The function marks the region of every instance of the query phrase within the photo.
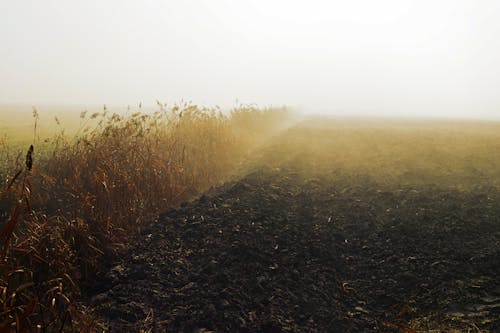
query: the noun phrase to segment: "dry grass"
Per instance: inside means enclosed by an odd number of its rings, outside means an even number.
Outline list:
[[[280,126],[288,116],[286,109],[259,109],[252,107],[240,107],[227,116],[215,109],[201,109],[193,105],[186,104],[170,108],[160,105],[160,110],[152,114],[137,113],[127,116],[102,112],[89,115],[81,113],[82,124],[94,124],[92,128],[83,126],[75,137],[68,138],[62,133],[44,142],[37,137],[36,126],[38,115],[35,110],[34,153],[23,153],[9,145],[7,138],[0,139],[0,184],[3,189],[0,199],[0,239],[2,247],[0,269],[0,332],[19,331],[60,331],[71,328],[77,331],[90,330],[93,324],[78,301],[82,291],[92,286],[111,260],[121,253],[145,224],[154,219],[161,210],[174,206],[222,180],[248,152]]]
[[[430,121],[419,121],[350,119],[337,119],[333,121],[321,118],[311,118],[302,126],[296,126],[290,129],[287,134],[274,141],[282,149],[263,150],[261,159],[257,163],[266,163],[273,167],[289,164],[299,165],[302,171],[318,175],[349,176],[353,182],[361,179],[375,181],[381,186],[408,185],[429,185],[454,188],[460,190],[470,190],[480,186],[487,187],[500,187],[500,122]]]

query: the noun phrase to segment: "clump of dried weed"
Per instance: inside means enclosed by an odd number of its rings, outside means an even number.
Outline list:
[[[152,220],[160,211],[186,200],[221,180],[256,143],[278,128],[288,116],[286,109],[260,109],[253,107],[239,107],[226,116],[216,109],[205,109],[188,104],[167,108],[161,104],[156,113],[136,113],[126,116],[110,113],[106,110],[89,115],[85,112],[81,113],[82,127],[74,138],[69,139],[62,133],[46,143],[28,149],[23,167],[21,155],[10,153],[4,138],[0,144],[2,156],[6,157],[0,167],[3,190],[0,199],[0,239],[2,246],[0,269],[0,331],[60,331],[70,327],[79,331],[91,329],[93,323],[78,301],[82,290],[91,287],[108,262],[119,254],[148,221]],[[34,110],[35,130],[34,141],[40,143],[36,136],[38,113]]]

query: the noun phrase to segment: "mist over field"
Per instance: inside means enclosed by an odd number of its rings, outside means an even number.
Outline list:
[[[264,0],[106,1],[19,0],[0,2],[0,332],[338,332],[471,333],[500,332],[500,38],[500,1],[490,0],[358,0],[344,1]]]
[[[434,1],[388,0],[374,2],[366,0],[342,1],[260,0],[242,3],[227,0],[177,1],[89,1],[74,3],[57,0],[43,1],[24,0],[0,3],[0,54],[0,104],[45,105],[71,105],[83,108],[106,104],[121,107],[142,104],[152,106],[158,100],[172,104],[184,98],[197,104],[229,108],[238,103],[265,105],[288,105],[307,113],[325,113],[345,115],[377,115],[499,119],[500,98],[497,92],[500,81],[499,2],[494,0],[475,1],[453,0]]]

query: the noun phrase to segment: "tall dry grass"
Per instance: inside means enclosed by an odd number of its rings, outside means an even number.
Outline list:
[[[152,114],[137,113],[126,116],[104,112],[81,115],[81,124],[93,124],[93,127],[82,127],[76,136],[69,138],[61,134],[42,142],[34,132],[34,152],[13,153],[4,137],[0,143],[0,153],[4,159],[0,167],[3,190],[0,199],[0,238],[2,249],[0,267],[0,332],[20,331],[62,331],[70,328],[76,331],[91,330],[93,323],[78,301],[83,290],[90,288],[109,263],[120,254],[140,231],[162,211],[192,197],[223,179],[256,143],[263,140],[284,123],[288,116],[286,109],[260,109],[253,107],[239,107],[226,116],[216,109],[204,109],[188,104],[168,108],[160,104],[160,109]],[[35,127],[39,115],[34,111]]]

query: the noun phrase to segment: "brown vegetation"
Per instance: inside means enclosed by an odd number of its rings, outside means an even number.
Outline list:
[[[0,143],[0,154],[2,158],[0,185],[4,188],[0,198],[0,240],[2,244],[0,271],[0,332],[19,331],[58,331],[71,326],[83,330],[93,325],[78,302],[82,290],[91,286],[109,262],[120,254],[135,235],[162,210],[174,206],[222,180],[254,146],[283,124],[288,114],[286,109],[259,109],[252,107],[237,108],[228,116],[215,109],[201,109],[197,106],[185,104],[168,109],[160,104],[160,110],[152,114],[137,113],[127,116],[106,113],[81,114],[82,124],[95,124],[94,127],[82,127],[76,136],[69,138],[62,134],[44,142],[38,139],[35,132],[38,115],[34,110],[35,123],[34,150],[30,149],[23,164],[23,154],[11,150],[5,137]]]

